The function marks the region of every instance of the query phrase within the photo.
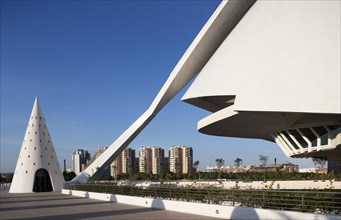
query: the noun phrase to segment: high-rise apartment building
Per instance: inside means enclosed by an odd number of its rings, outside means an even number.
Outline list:
[[[182,148],[182,165],[183,163],[182,169],[182,173],[191,173],[193,169],[193,151],[192,147],[184,146]]]
[[[135,153],[135,149],[130,148],[126,148],[122,153],[122,172],[125,173],[134,172],[134,167]]]
[[[127,148],[112,162],[110,166],[111,176],[116,177],[121,174],[133,172],[139,172],[149,174],[158,174],[170,172],[179,173],[187,173],[191,172],[192,168],[193,158],[193,151],[191,147],[183,146],[171,147],[169,151],[169,157],[165,157],[163,148],[153,146],[155,147],[143,147],[139,149],[139,157],[135,159],[135,150],[131,148]]]
[[[83,149],[79,149],[75,151],[74,152],[72,156],[72,162],[73,171],[77,174],[84,170],[89,163],[90,159],[90,153],[88,153],[88,151]]]
[[[111,176],[116,177],[121,174],[126,173],[137,172],[138,170],[136,166],[135,149],[130,148],[126,148],[111,164],[110,167],[111,172]]]
[[[141,149],[140,147],[139,164],[139,171],[144,173],[151,174],[159,174],[163,172],[165,172],[164,165],[164,149],[163,149],[159,147],[142,147]]]
[[[181,173],[182,169],[182,151],[181,147],[177,146],[174,146],[169,149],[169,162],[170,172],[177,173]]]
[[[135,157],[135,159],[133,163],[133,168],[134,172],[139,172],[139,157]]]
[[[164,157],[164,149],[163,149],[159,147],[152,147],[152,173],[155,174],[159,174],[165,171],[163,169]]]
[[[120,154],[110,165],[110,175],[115,178],[117,178],[117,176],[122,174],[122,157]]]
[[[170,172],[170,162],[169,157],[164,157],[163,160],[163,173],[167,173]]]
[[[152,151],[151,147],[141,147],[139,151],[139,172],[145,173],[147,174],[151,174],[152,172]]]
[[[192,171],[193,157],[193,151],[191,147],[185,146],[174,146],[169,149],[169,166],[170,172],[177,173],[189,173]]]

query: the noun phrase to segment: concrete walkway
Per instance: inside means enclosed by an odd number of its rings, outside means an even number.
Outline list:
[[[76,197],[62,194],[59,192],[37,193],[12,194],[8,193],[8,189],[2,189],[0,191],[0,219],[40,219],[44,220],[53,219],[130,219],[209,219],[208,217],[183,213],[147,208],[136,206],[106,202],[85,198]]]

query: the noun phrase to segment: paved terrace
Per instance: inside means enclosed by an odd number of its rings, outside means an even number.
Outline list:
[[[66,195],[64,195],[59,192],[12,194],[8,193],[8,189],[1,188],[0,193],[0,219],[40,219],[44,220],[53,219],[213,219],[204,216],[154,209],[116,203],[105,202],[97,200]]]

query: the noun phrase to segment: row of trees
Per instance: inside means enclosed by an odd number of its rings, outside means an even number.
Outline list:
[[[326,157],[318,157],[314,156],[316,157],[312,157],[312,160],[316,168],[318,164],[320,168],[324,168],[324,165],[325,167],[327,161]],[[269,157],[270,156],[267,156],[262,154],[260,155],[259,156],[259,160],[262,166],[263,166],[267,165]],[[222,168],[220,167],[224,166],[225,162],[222,158],[218,158],[215,160],[217,168]],[[243,161],[241,158],[237,157],[234,161],[234,165],[235,167],[239,167],[243,165]],[[199,165],[199,161],[195,161],[198,162]]]
[[[259,159],[262,165],[265,166],[267,164],[269,157],[261,154],[260,156],[259,154]],[[216,166],[220,169],[223,165],[224,167],[225,162],[222,158],[218,158],[214,161],[216,162]],[[241,158],[237,157],[234,161],[234,165],[235,167],[239,167],[243,165],[243,160]]]
[[[260,175],[264,178],[263,174],[249,172],[245,174],[230,174],[218,172],[212,173],[201,172],[197,172],[200,163],[197,159],[193,164],[193,166],[197,171],[187,174],[176,174],[171,172],[167,173],[163,173],[159,175],[152,174],[138,173],[132,173],[119,175],[116,179],[121,180],[129,179],[134,180],[169,180],[192,179],[204,179],[208,180],[225,178],[228,179],[242,179],[257,180],[262,178],[257,177]],[[311,178],[313,179],[320,176],[319,174],[314,175],[310,174],[299,174],[296,173],[292,174],[287,174],[285,178],[292,178],[307,179]],[[318,164],[320,168],[324,168],[328,159],[320,157],[312,157],[313,162],[316,168]],[[9,173],[5,174],[0,174],[0,183],[11,183],[13,177],[13,173]],[[63,174],[65,181],[69,181],[73,179],[76,175],[73,171],[69,172],[64,171]],[[267,164],[269,157],[261,154],[259,156],[259,160],[264,167]],[[225,162],[222,158],[218,158],[215,160],[217,168],[219,169],[224,166]],[[239,167],[243,165],[243,160],[238,157],[234,161],[234,166]],[[272,176],[272,172],[268,172],[269,178],[273,178]],[[112,177],[105,177],[102,179],[112,180]]]

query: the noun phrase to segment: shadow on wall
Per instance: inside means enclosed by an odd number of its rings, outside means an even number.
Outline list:
[[[117,197],[113,194],[111,194],[107,196],[108,201],[110,202],[117,203]]]
[[[153,199],[151,206],[151,208],[159,209],[164,210],[165,210],[165,206],[163,201],[159,199]]]
[[[260,219],[260,218],[256,212],[254,208],[242,207],[235,207],[231,215],[231,219]]]

